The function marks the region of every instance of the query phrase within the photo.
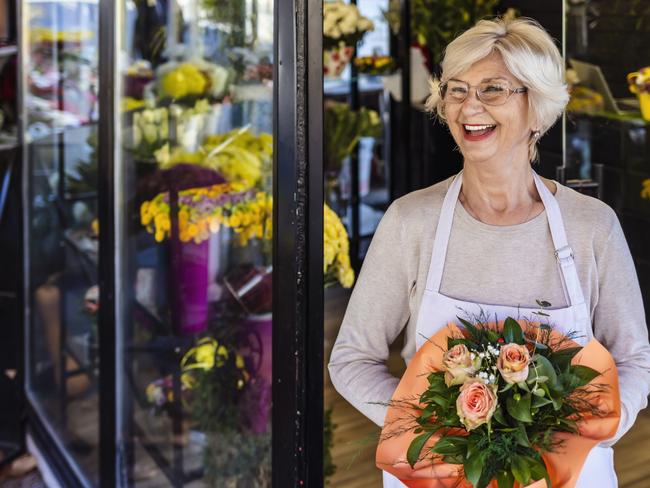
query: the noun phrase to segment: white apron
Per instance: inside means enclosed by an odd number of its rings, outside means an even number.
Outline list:
[[[420,348],[426,340],[449,322],[457,322],[457,316],[463,316],[465,312],[478,315],[482,311],[486,312],[491,319],[503,320],[507,317],[530,317],[538,308],[531,309],[509,306],[477,303],[459,300],[443,295],[439,292],[451,229],[455,207],[462,184],[462,170],[454,179],[448,190],[444,200],[436,232],[426,285],[422,298],[416,329],[416,349]],[[574,339],[583,346],[593,338],[589,309],[585,301],[575,266],[572,251],[568,244],[564,226],[559,207],[553,195],[543,183],[537,174],[533,171],[534,181],[546,211],[566,299],[569,306],[565,308],[543,310],[549,315],[548,320],[564,333],[574,332],[579,336]],[[576,488],[616,488],[618,485],[613,462],[613,449],[604,447],[594,447],[588,455]],[[389,473],[383,472],[384,488],[402,488],[406,486]]]

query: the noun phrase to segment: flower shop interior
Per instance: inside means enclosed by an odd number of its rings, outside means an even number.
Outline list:
[[[333,389],[326,366],[354,284],[376,227],[393,199],[441,181],[461,170],[462,159],[448,131],[423,109],[430,75],[438,73],[445,44],[481,18],[496,15],[534,17],[551,33],[566,59],[571,98],[565,117],[541,140],[538,173],[608,203],[620,219],[634,259],[646,307],[650,311],[650,134],[650,61],[644,48],[650,41],[650,3],[640,0],[296,0],[290,3],[277,0],[0,0],[0,326],[4,334],[0,343],[0,487],[15,474],[14,465],[28,453],[37,463],[31,486],[240,487],[328,486],[353,488],[381,486],[381,471],[374,465],[379,429]],[[645,487],[650,473],[650,413],[643,411],[631,432],[615,446],[617,474],[621,488]],[[388,369],[398,377],[404,371],[400,336],[392,346]]]

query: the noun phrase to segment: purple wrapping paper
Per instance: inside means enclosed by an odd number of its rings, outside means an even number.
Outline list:
[[[174,331],[177,335],[186,336],[202,332],[207,329],[208,321],[209,252],[209,239],[198,244],[191,242],[183,243],[176,239],[171,239],[171,258],[171,287],[173,304],[172,311],[172,316]]]

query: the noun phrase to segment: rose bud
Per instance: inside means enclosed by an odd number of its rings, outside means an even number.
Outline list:
[[[463,344],[457,344],[443,354],[443,365],[445,369],[445,382],[448,387],[451,386],[461,384],[475,373],[480,364],[476,364],[478,358],[472,360],[470,350]]]
[[[530,361],[530,355],[528,349],[524,346],[513,343],[509,343],[501,347],[499,356],[497,360],[497,367],[502,376],[507,383],[518,383],[526,380],[528,376],[529,370],[528,366]]]

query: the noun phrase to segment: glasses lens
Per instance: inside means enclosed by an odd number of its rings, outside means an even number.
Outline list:
[[[453,80],[451,80],[443,86],[442,95],[443,100],[447,102],[455,103],[459,103],[464,101],[468,94],[469,86],[465,83]]]
[[[499,81],[482,82],[478,87],[478,93],[480,100],[488,104],[497,105],[505,103],[510,93],[510,87],[508,83]]]

